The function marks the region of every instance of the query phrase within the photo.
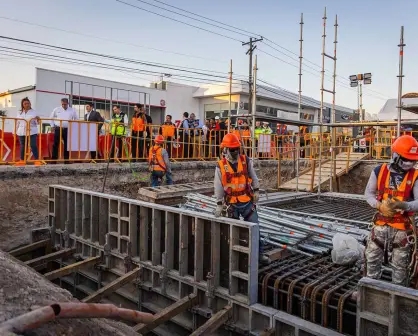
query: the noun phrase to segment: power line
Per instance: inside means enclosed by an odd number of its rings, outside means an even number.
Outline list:
[[[195,17],[193,17],[171,10],[165,8],[148,2],[143,0],[136,0],[134,1],[140,2],[159,9],[185,17],[202,23],[210,25],[214,27],[218,28],[232,32],[236,34],[244,35],[244,36],[248,37],[248,34],[244,33],[238,32],[234,30],[227,28],[211,23],[206,22]],[[213,21],[215,20],[209,19],[207,19]],[[196,13],[195,16],[197,16]]]
[[[128,3],[125,2],[121,0],[114,0],[118,2],[138,9],[158,16],[163,17],[170,20],[198,29],[204,31],[226,38],[236,41],[241,42],[243,42],[237,39],[217,32],[212,31],[208,29],[197,26],[177,19],[161,14],[157,13],[141,7]]]
[[[59,31],[67,33],[105,41],[111,42],[123,45],[131,46],[141,48],[152,50],[160,52],[172,54],[186,57],[190,57],[205,60],[211,61],[213,62],[224,63],[224,62],[217,60],[188,54],[170,51],[136,44],[129,43],[93,35],[72,31],[50,26],[43,25],[35,23],[7,17],[0,16],[0,19],[21,23],[29,25],[46,29]]]
[[[53,48],[57,50],[63,50],[67,52],[74,52],[85,55],[106,58],[119,61],[148,66],[155,67],[163,68],[171,70],[180,71],[212,77],[224,79],[228,79],[228,76],[223,76],[200,72],[188,70],[184,67],[174,66],[166,64],[161,63],[149,62],[144,61],[125,58],[111,55],[89,52],[75,49],[56,46],[33,41],[26,40],[13,38],[12,37],[0,36],[0,40],[1,39],[7,40],[15,42],[21,42],[32,45]],[[210,70],[200,69],[204,71],[210,72]]]
[[[198,14],[178,7],[174,6],[162,1],[156,0],[152,0],[155,2],[163,4],[169,7],[174,8],[181,11],[200,17],[223,25],[234,29],[242,31],[250,35],[259,36],[261,36],[262,35],[252,32],[233,26],[220,21],[215,20]]]

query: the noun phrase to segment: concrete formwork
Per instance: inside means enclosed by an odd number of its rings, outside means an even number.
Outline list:
[[[418,321],[417,317],[418,307],[418,291],[408,288],[368,278],[362,278],[359,283],[359,297],[357,303],[357,336],[364,336],[369,335],[384,336],[388,335],[391,336],[413,336],[418,334]]]
[[[84,257],[104,256],[107,278],[93,274],[82,274],[90,284],[82,286],[95,288],[95,283],[101,284],[115,280],[108,276],[112,272],[117,278],[137,265],[141,266],[141,271],[138,277],[140,295],[136,294],[134,287],[118,291],[119,298],[108,298],[120,302],[128,300],[139,306],[148,304],[148,310],[158,310],[192,293],[199,297],[199,305],[192,309],[192,326],[185,322],[179,323],[185,327],[194,329],[203,323],[215,313],[228,305],[233,309],[233,318],[225,325],[233,331],[248,333],[250,314],[249,305],[257,302],[259,238],[258,226],[250,223],[222,218],[217,220],[210,216],[185,210],[79,189],[54,185],[49,188],[49,222],[54,246],[61,249],[75,246],[77,253]]]

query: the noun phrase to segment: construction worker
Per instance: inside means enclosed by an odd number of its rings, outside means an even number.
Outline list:
[[[148,161],[149,163],[149,169],[151,173],[150,180],[151,178],[151,186],[156,187],[162,184],[162,180],[165,175],[166,177],[166,184],[171,185],[173,184],[172,180],[171,165],[167,151],[161,146],[164,144],[164,137],[161,135],[157,135],[154,140],[154,146],[151,147],[149,151]]]
[[[145,115],[144,105],[139,103],[134,106],[135,115],[132,118],[132,134],[131,143],[132,161],[135,162],[139,159],[143,159],[145,158],[144,154],[145,150],[145,133],[147,121]]]
[[[245,155],[240,155],[240,149],[241,145],[235,134],[229,133],[223,137],[221,145],[225,155],[218,163],[215,171],[214,186],[217,205],[214,213],[215,217],[224,216],[231,218],[238,219],[241,217],[246,221],[258,223],[258,215],[256,209],[256,205],[259,198],[259,181],[256,175],[251,160]]]
[[[122,156],[123,146],[123,141],[125,136],[127,135],[128,119],[127,115],[123,111],[122,113],[119,105],[113,105],[113,113],[111,121],[111,132],[112,138],[111,142],[110,159],[114,161],[116,142],[117,140],[117,147],[118,145],[117,157],[119,160]]]
[[[414,167],[418,159],[418,142],[412,137],[407,134],[396,139],[392,146],[392,158],[389,165],[385,164],[376,167],[370,177],[365,192],[366,199],[370,206],[378,210],[373,219],[374,225],[368,238],[367,245],[365,252],[367,277],[378,279],[381,275],[382,261],[388,262],[389,253],[391,253],[390,265],[392,269],[392,282],[399,285],[408,285],[408,271],[410,260],[411,247],[416,238],[415,229],[412,217],[418,209],[418,183],[415,183],[418,176],[418,171]]]
[[[173,142],[174,144],[176,137],[177,139],[177,129],[175,125],[172,121],[172,116],[168,114],[167,114],[165,118],[165,122],[164,123],[161,127],[159,131],[162,136],[166,139],[166,146],[169,157],[173,156],[172,148],[173,150]]]

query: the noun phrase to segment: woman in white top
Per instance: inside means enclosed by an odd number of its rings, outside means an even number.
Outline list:
[[[30,145],[35,162],[35,166],[39,166],[42,164],[39,160],[38,147],[37,148],[38,132],[38,124],[39,118],[36,111],[31,108],[31,102],[27,97],[22,99],[21,104],[21,110],[17,114],[17,126],[16,135],[18,136],[20,144],[20,161],[15,165],[20,166],[25,165],[26,161],[25,154],[25,150],[27,146],[27,137],[30,136]],[[30,130],[26,130],[29,125]]]

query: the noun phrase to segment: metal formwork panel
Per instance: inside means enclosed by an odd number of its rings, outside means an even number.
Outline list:
[[[127,265],[136,264],[142,266],[140,281],[142,285],[173,300],[177,300],[192,292],[201,295],[208,308],[224,305],[229,301],[249,305],[257,302],[257,282],[259,243],[258,225],[226,218],[216,219],[209,215],[96,192],[68,187],[54,185],[49,188],[49,218],[54,244],[59,247],[75,246],[78,253],[84,256],[95,256],[102,252],[107,256],[110,264],[108,268],[125,272]]]
[[[288,314],[284,312],[279,312],[273,317],[274,321],[275,336],[342,336],[344,335],[335,331],[328,329],[295,316]]]
[[[416,290],[369,278],[362,278],[359,283],[359,297],[357,303],[357,336],[365,336],[372,335],[381,336],[385,335],[394,336],[412,336],[418,334],[418,321],[417,317],[418,307],[418,291]]]

